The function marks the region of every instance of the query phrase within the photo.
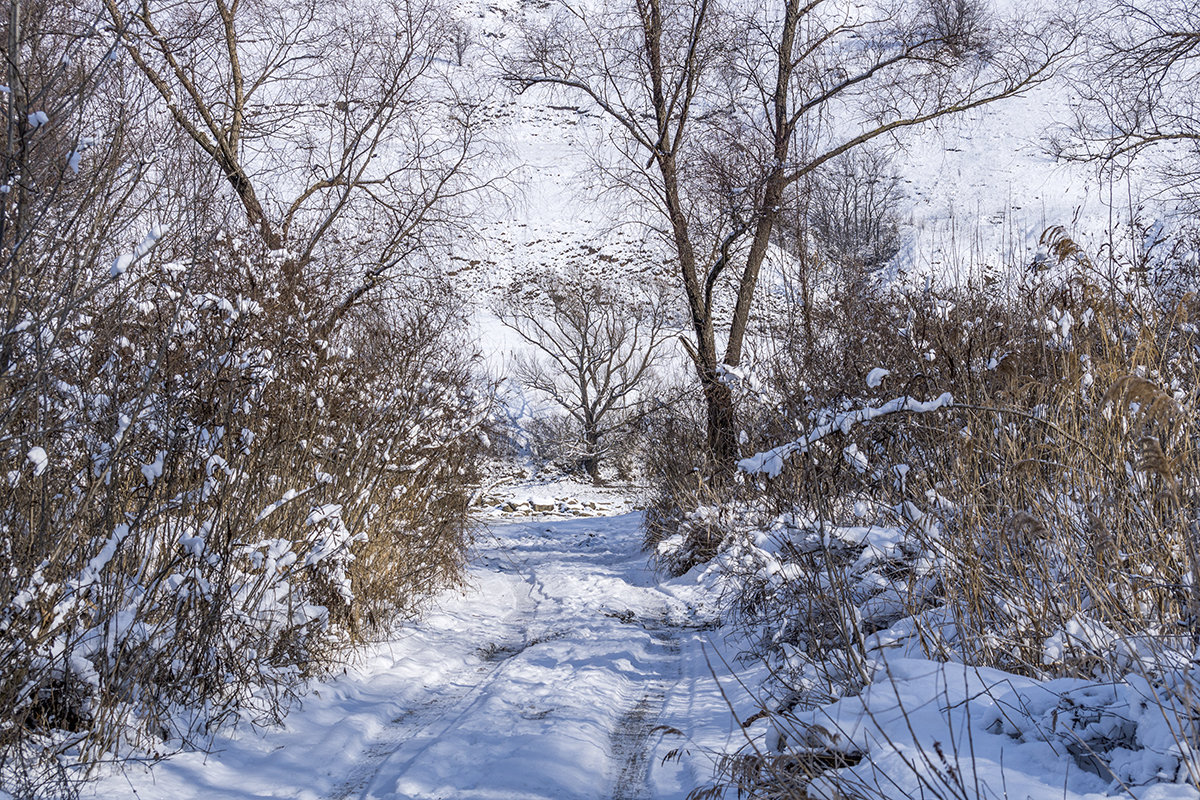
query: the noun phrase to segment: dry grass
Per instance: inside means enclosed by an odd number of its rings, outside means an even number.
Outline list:
[[[86,771],[115,758],[159,756],[187,744],[204,744],[222,725],[278,719],[310,676],[335,663],[347,647],[415,612],[432,592],[459,580],[471,534],[466,513],[490,397],[474,375],[473,354],[459,336],[464,321],[448,288],[431,280],[386,281],[376,275],[370,294],[354,293],[372,252],[353,241],[330,241],[299,266],[291,254],[266,249],[257,233],[229,219],[223,176],[208,174],[179,147],[168,186],[155,182],[143,156],[157,133],[119,61],[105,57],[111,31],[68,2],[21,3],[27,39],[22,81],[54,121],[41,127],[10,126],[0,176],[0,312],[0,783],[18,798],[67,795]],[[89,143],[76,172],[63,155],[82,147],[79,130],[108,132]]]
[[[784,726],[792,704],[804,709],[858,691],[872,679],[872,635],[903,621],[929,658],[960,660],[1044,679],[1067,676],[1106,681],[1132,673],[1146,676],[1183,743],[1197,741],[1195,682],[1177,671],[1192,658],[1200,614],[1192,576],[1200,574],[1197,509],[1200,489],[1196,388],[1200,383],[1200,306],[1194,294],[1146,290],[1146,282],[1112,285],[1063,229],[1051,229],[1042,240],[1053,260],[1049,271],[1029,273],[1005,294],[983,287],[878,296],[840,296],[815,319],[788,322],[758,356],[769,387],[761,413],[745,405],[750,452],[801,436],[834,413],[908,394],[924,400],[952,392],[955,406],[935,414],[893,415],[830,437],[794,458],[778,478],[756,478],[736,492],[705,502],[728,506],[708,519],[739,521],[711,534],[728,589],[726,605],[739,625],[747,656],[766,659],[776,672],[773,712]],[[718,785],[748,797],[804,797],[804,783],[832,766],[795,767],[809,751],[792,743],[782,751],[735,756]],[[895,528],[902,537],[886,557],[876,557],[838,531],[865,524]],[[866,372],[880,366],[891,371],[878,390],[864,387]],[[742,532],[772,530],[765,550]],[[825,331],[814,341],[804,331]]]
[[[772,513],[799,512],[832,524],[851,524],[854,501],[910,530],[916,542],[941,557],[939,594],[954,612],[961,639],[952,646],[973,661],[1041,675],[1089,672],[1092,654],[1054,664],[1042,663],[1045,638],[1082,613],[1122,635],[1158,630],[1173,636],[1193,618],[1186,581],[1196,555],[1192,532],[1197,470],[1194,388],[1200,375],[1195,336],[1197,306],[1190,295],[1164,308],[1144,297],[1119,298],[1092,283],[1093,265],[1061,231],[1048,232],[1049,250],[1072,266],[1064,280],[1031,286],[1011,303],[972,291],[861,301],[876,308],[853,316],[871,326],[838,333],[830,347],[776,362],[800,366],[806,378],[804,395],[788,392],[796,378],[785,367],[775,381],[801,431],[818,410],[861,401],[861,374],[876,365],[892,370],[877,395],[932,397],[949,390],[957,402],[952,410],[930,418],[916,416],[880,421],[793,462],[791,470],[760,488]],[[858,341],[856,370],[843,370],[842,338]],[[872,466],[860,474],[841,451],[853,443]],[[897,513],[906,502],[921,509],[921,523]],[[1020,627],[1012,623],[1013,608],[1022,608]]]

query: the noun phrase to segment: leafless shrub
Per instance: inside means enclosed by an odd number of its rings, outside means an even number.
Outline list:
[[[897,208],[901,198],[900,179],[887,156],[880,151],[859,150],[835,160],[814,178],[805,200],[809,224],[819,246],[843,270],[843,278],[858,283],[854,278],[863,273],[870,273],[885,265],[898,252],[900,222]]]
[[[414,610],[428,593],[457,579],[466,547],[465,513],[477,441],[472,430],[481,414],[467,362],[450,347],[459,319],[425,299],[412,311],[399,310],[385,328],[350,328],[328,343],[292,316],[274,315],[256,300],[193,292],[184,273],[156,287],[176,302],[148,303],[138,293],[82,309],[57,334],[77,341],[74,359],[42,364],[55,389],[41,396],[40,420],[27,443],[8,450],[5,527],[8,533],[4,694],[14,725],[96,759],[123,740],[204,738],[227,720],[250,714],[273,720],[286,709],[300,677],[328,662],[347,643]],[[49,628],[41,620],[53,610],[58,622]],[[103,353],[121,353],[119,365]]]
[[[524,432],[528,452],[540,469],[553,468],[569,474],[580,472],[580,443],[577,423],[566,413],[547,413],[541,414],[524,424]]]
[[[973,54],[986,56],[989,48],[989,38],[992,34],[986,0],[927,0],[927,8],[930,19],[931,34],[956,58],[964,58]]]
[[[456,66],[463,67],[464,59],[471,46],[475,33],[470,25],[464,20],[458,19],[449,24],[449,35],[451,46],[454,51]]]
[[[0,403],[0,782],[26,796],[60,796],[100,761],[137,750],[150,758],[204,739],[235,720],[277,720],[308,676],[333,662],[347,645],[417,609],[429,593],[458,579],[470,533],[465,515],[488,397],[473,377],[471,350],[458,337],[464,325],[450,292],[430,279],[391,280],[382,294],[377,269],[399,265],[407,238],[390,238],[383,249],[316,229],[306,268],[280,281],[292,258],[215,201],[186,201],[208,189],[206,170],[175,172],[165,187],[140,153],[155,128],[137,84],[113,54],[127,32],[88,18],[72,4],[10,3],[9,42],[19,13],[24,33],[7,61],[20,91],[8,94],[6,139],[0,224],[3,308]]]
[[[649,428],[644,453],[643,473],[649,489],[644,519],[643,544],[658,568],[672,575],[680,575],[697,565],[711,560],[738,525],[736,506],[726,502],[737,495],[737,485],[708,458],[704,442],[704,431],[695,421],[702,417],[703,409],[694,391],[654,418]]]

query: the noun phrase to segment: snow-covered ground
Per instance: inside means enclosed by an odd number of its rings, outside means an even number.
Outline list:
[[[1088,768],[1088,741],[1076,749],[1058,735],[1059,721],[1089,706],[1074,696],[1097,688],[1082,681],[1041,682],[1003,672],[914,658],[903,648],[879,660],[874,682],[862,695],[776,721],[762,715],[754,696],[766,673],[737,663],[714,614],[712,589],[701,567],[680,579],[662,581],[650,571],[640,545],[640,513],[578,518],[571,510],[540,513],[521,508],[513,513],[497,508],[479,542],[466,587],[441,594],[427,617],[368,649],[343,674],[314,684],[305,702],[279,728],[244,729],[214,740],[211,753],[183,753],[149,768],[130,764],[86,787],[88,800],[249,800],[256,797],[325,800],[680,800],[711,781],[717,757],[744,748],[748,737],[766,754],[783,734],[793,749],[806,740],[820,750],[867,756],[841,776],[874,796],[1098,800],[1116,794],[1148,800],[1194,800],[1200,793],[1160,771],[1180,769],[1178,760],[1156,758],[1151,750],[1129,749],[1117,780],[1100,767]],[[1139,729],[1129,741],[1169,749],[1172,730],[1149,709],[1143,725],[1132,712],[1137,704],[1114,689],[1087,733],[1110,737],[1123,720]],[[603,508],[621,504],[610,489],[585,500]],[[841,796],[820,781],[810,787],[813,797]],[[1143,727],[1164,741],[1142,743]],[[753,720],[743,732],[737,720]]]
[[[788,730],[815,732],[839,751],[864,756],[861,762],[838,771],[838,787],[823,776],[810,785],[811,797],[842,798],[848,786],[860,789],[864,797],[929,797],[1094,800],[1118,796],[1149,800],[1195,800],[1200,794],[1187,782],[1199,773],[1174,757],[1188,750],[1187,733],[1163,711],[1148,682],[1138,691],[1121,684],[1103,684],[1071,679],[1043,682],[997,670],[895,655],[882,662],[871,685],[860,695],[799,715]]]
[[[597,798],[682,798],[711,774],[710,755],[742,741],[720,688],[747,702],[726,677],[720,658],[705,658],[716,642],[703,590],[692,579],[659,584],[640,549],[639,513],[562,520],[561,515],[502,514],[482,534],[466,588],[441,594],[428,616],[388,641],[372,646],[342,675],[318,685],[280,729],[241,730],[214,742],[211,753],[185,753],[149,769],[133,765],[88,787],[90,798],[245,800],[249,798],[296,798],[302,800],[479,798],[489,800]],[[669,750],[686,747],[689,755],[662,763]],[[657,726],[670,726],[688,734],[686,740]],[[725,679],[719,687],[707,662]]]

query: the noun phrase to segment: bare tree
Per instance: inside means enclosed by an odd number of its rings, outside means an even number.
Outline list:
[[[972,53],[986,54],[991,34],[988,10],[984,0],[927,0],[927,6],[933,31],[936,37],[944,41],[946,46],[955,57],[963,58]]]
[[[1197,68],[1200,64],[1200,8],[1186,0],[1151,0],[1147,2],[1115,2],[1097,22],[1090,54],[1077,74],[1076,87],[1081,97],[1074,124],[1053,136],[1052,152],[1067,160],[1094,160],[1119,170],[1139,158],[1161,153],[1164,157],[1156,163],[1162,176],[1185,198],[1200,199],[1200,89],[1197,85]]]
[[[642,413],[641,392],[648,387],[670,333],[666,327],[665,305],[660,298],[629,302],[599,283],[589,283],[549,291],[548,307],[514,294],[497,310],[501,321],[535,349],[517,361],[514,376],[525,387],[545,396],[573,420],[581,444],[580,464],[594,482],[601,483],[600,466],[612,436],[635,421]]]
[[[461,19],[456,19],[450,24],[449,32],[456,65],[460,67],[463,66],[465,56],[470,48],[475,33],[470,24]]]
[[[548,22],[529,28],[523,53],[509,64],[507,77],[522,89],[545,84],[586,95],[616,123],[626,167],[625,186],[658,210],[656,227],[676,261],[692,327],[688,349],[706,399],[708,448],[717,463],[729,467],[737,457],[737,439],[732,396],[720,366],[740,363],[759,274],[788,194],[796,191],[802,179],[828,162],[871,141],[1015,95],[1044,80],[1073,43],[1073,34],[1044,20],[1006,21],[1005,38],[992,41],[986,51],[962,46],[961,25],[946,25],[931,17],[928,3],[886,3],[877,11],[816,0],[778,0],[739,4],[710,0],[630,0],[594,11],[571,0],[561,0]],[[722,289],[731,293],[731,308],[723,313],[718,304]]]
[[[455,202],[478,187],[468,168],[479,146],[474,108],[439,71],[439,60],[452,46],[451,27],[441,5],[431,0],[398,0],[368,6],[359,2],[332,6],[310,0],[259,3],[246,0],[191,0],[165,5],[139,0],[127,9],[120,0],[104,0],[111,20],[124,32],[121,44],[200,160],[222,177],[266,249],[286,254],[280,263],[285,294],[319,255],[326,270],[339,265],[341,298],[329,307],[330,328],[351,307],[427,244],[430,236],[463,213]]]

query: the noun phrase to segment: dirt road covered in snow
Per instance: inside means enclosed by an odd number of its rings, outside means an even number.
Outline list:
[[[660,586],[639,547],[639,514],[616,517],[496,523],[482,537],[466,589],[445,594],[426,618],[370,652],[344,675],[318,687],[280,729],[242,732],[216,742],[213,755],[186,754],[154,767],[107,778],[93,788],[97,797],[180,798],[300,798],[304,800],[466,800],[679,799],[708,777],[706,749],[738,736],[703,653],[713,633],[687,581]],[[689,755],[663,763],[664,755],[684,747]],[[664,731],[664,726],[688,733],[687,737]]]

